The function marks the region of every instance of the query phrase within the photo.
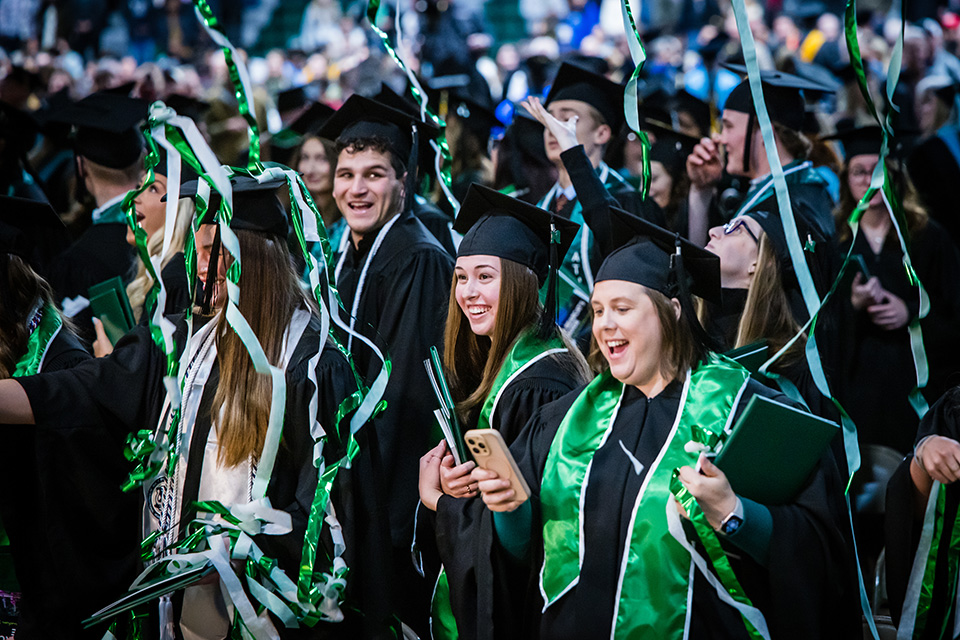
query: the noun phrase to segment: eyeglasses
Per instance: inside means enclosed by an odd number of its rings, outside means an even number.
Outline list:
[[[856,168],[849,172],[849,179],[854,180],[871,179],[873,174],[873,170],[868,170],[860,168]]]
[[[759,246],[759,239],[750,229],[746,222],[746,216],[741,216],[723,225],[723,229],[724,235],[729,235],[742,228]]]

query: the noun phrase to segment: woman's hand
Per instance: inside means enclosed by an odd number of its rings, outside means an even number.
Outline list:
[[[723,164],[720,152],[719,136],[712,138],[702,138],[700,142],[696,144],[686,161],[686,170],[693,189],[700,191],[713,188],[721,179],[723,172]]]
[[[476,482],[485,504],[491,511],[502,512],[511,512],[518,508],[523,502],[516,499],[515,491],[511,489],[509,480],[502,478],[494,471],[476,467],[471,474],[472,480]]]
[[[890,293],[885,290],[881,289],[881,298],[879,302],[867,307],[867,311],[873,323],[883,329],[892,331],[905,327],[909,321],[909,311],[904,301],[900,298]]]
[[[699,473],[689,466],[680,467],[679,476],[686,489],[696,498],[699,505],[710,524],[715,530],[719,530],[723,520],[736,508],[737,498],[724,473],[709,460],[705,455],[701,454],[699,462],[701,471]]]
[[[576,130],[578,117],[574,116],[565,122],[560,121],[549,113],[538,98],[533,95],[520,102],[522,106],[555,137],[562,152],[581,144],[577,139]]]
[[[918,447],[914,458],[922,470],[926,472],[931,478],[944,484],[950,484],[960,479],[960,443],[953,439],[938,435],[934,435],[923,440]]]
[[[113,351],[113,346],[105,332],[102,322],[97,318],[93,318],[94,329],[97,337],[93,343],[94,356],[98,358],[110,355]]]
[[[873,305],[879,304],[882,300],[883,289],[877,277],[875,276],[864,282],[861,272],[857,272],[855,275],[851,285],[851,304],[855,310],[861,310]]]
[[[456,498],[467,498],[477,495],[478,490],[469,473],[476,467],[475,461],[468,461],[458,466],[454,466],[455,461],[453,455],[447,451],[442,459],[440,469],[441,486],[443,493]]]
[[[441,463],[446,447],[446,443],[443,439],[439,444],[422,457],[420,461],[419,480],[419,490],[421,502],[429,509],[436,511],[439,499],[443,494],[441,485],[440,470]]]

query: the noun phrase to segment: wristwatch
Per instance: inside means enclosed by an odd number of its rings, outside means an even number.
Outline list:
[[[718,530],[725,535],[732,535],[740,528],[743,523],[743,504],[738,496],[734,510],[723,519]]]

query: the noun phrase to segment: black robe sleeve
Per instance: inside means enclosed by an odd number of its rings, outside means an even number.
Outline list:
[[[491,551],[495,543],[491,513],[479,498],[461,499],[443,496],[438,503],[435,524],[437,548],[448,577],[452,609],[456,618],[460,637],[465,639],[486,638],[524,637],[519,618],[522,609],[515,610],[511,607],[493,607],[495,591],[504,587],[511,578],[503,576],[520,571],[519,578],[525,578],[526,572],[509,562],[499,563],[499,569],[493,568],[497,559]],[[500,431],[509,446],[539,408],[569,393],[578,383],[574,368],[565,354],[538,361],[504,389],[498,405],[492,426]]]

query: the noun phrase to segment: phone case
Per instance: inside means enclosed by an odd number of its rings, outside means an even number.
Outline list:
[[[499,432],[493,429],[474,429],[467,431],[464,435],[468,448],[479,467],[495,471],[502,478],[509,479],[512,488],[515,492],[516,500],[525,501],[530,497],[530,489],[518,468],[514,459]]]

